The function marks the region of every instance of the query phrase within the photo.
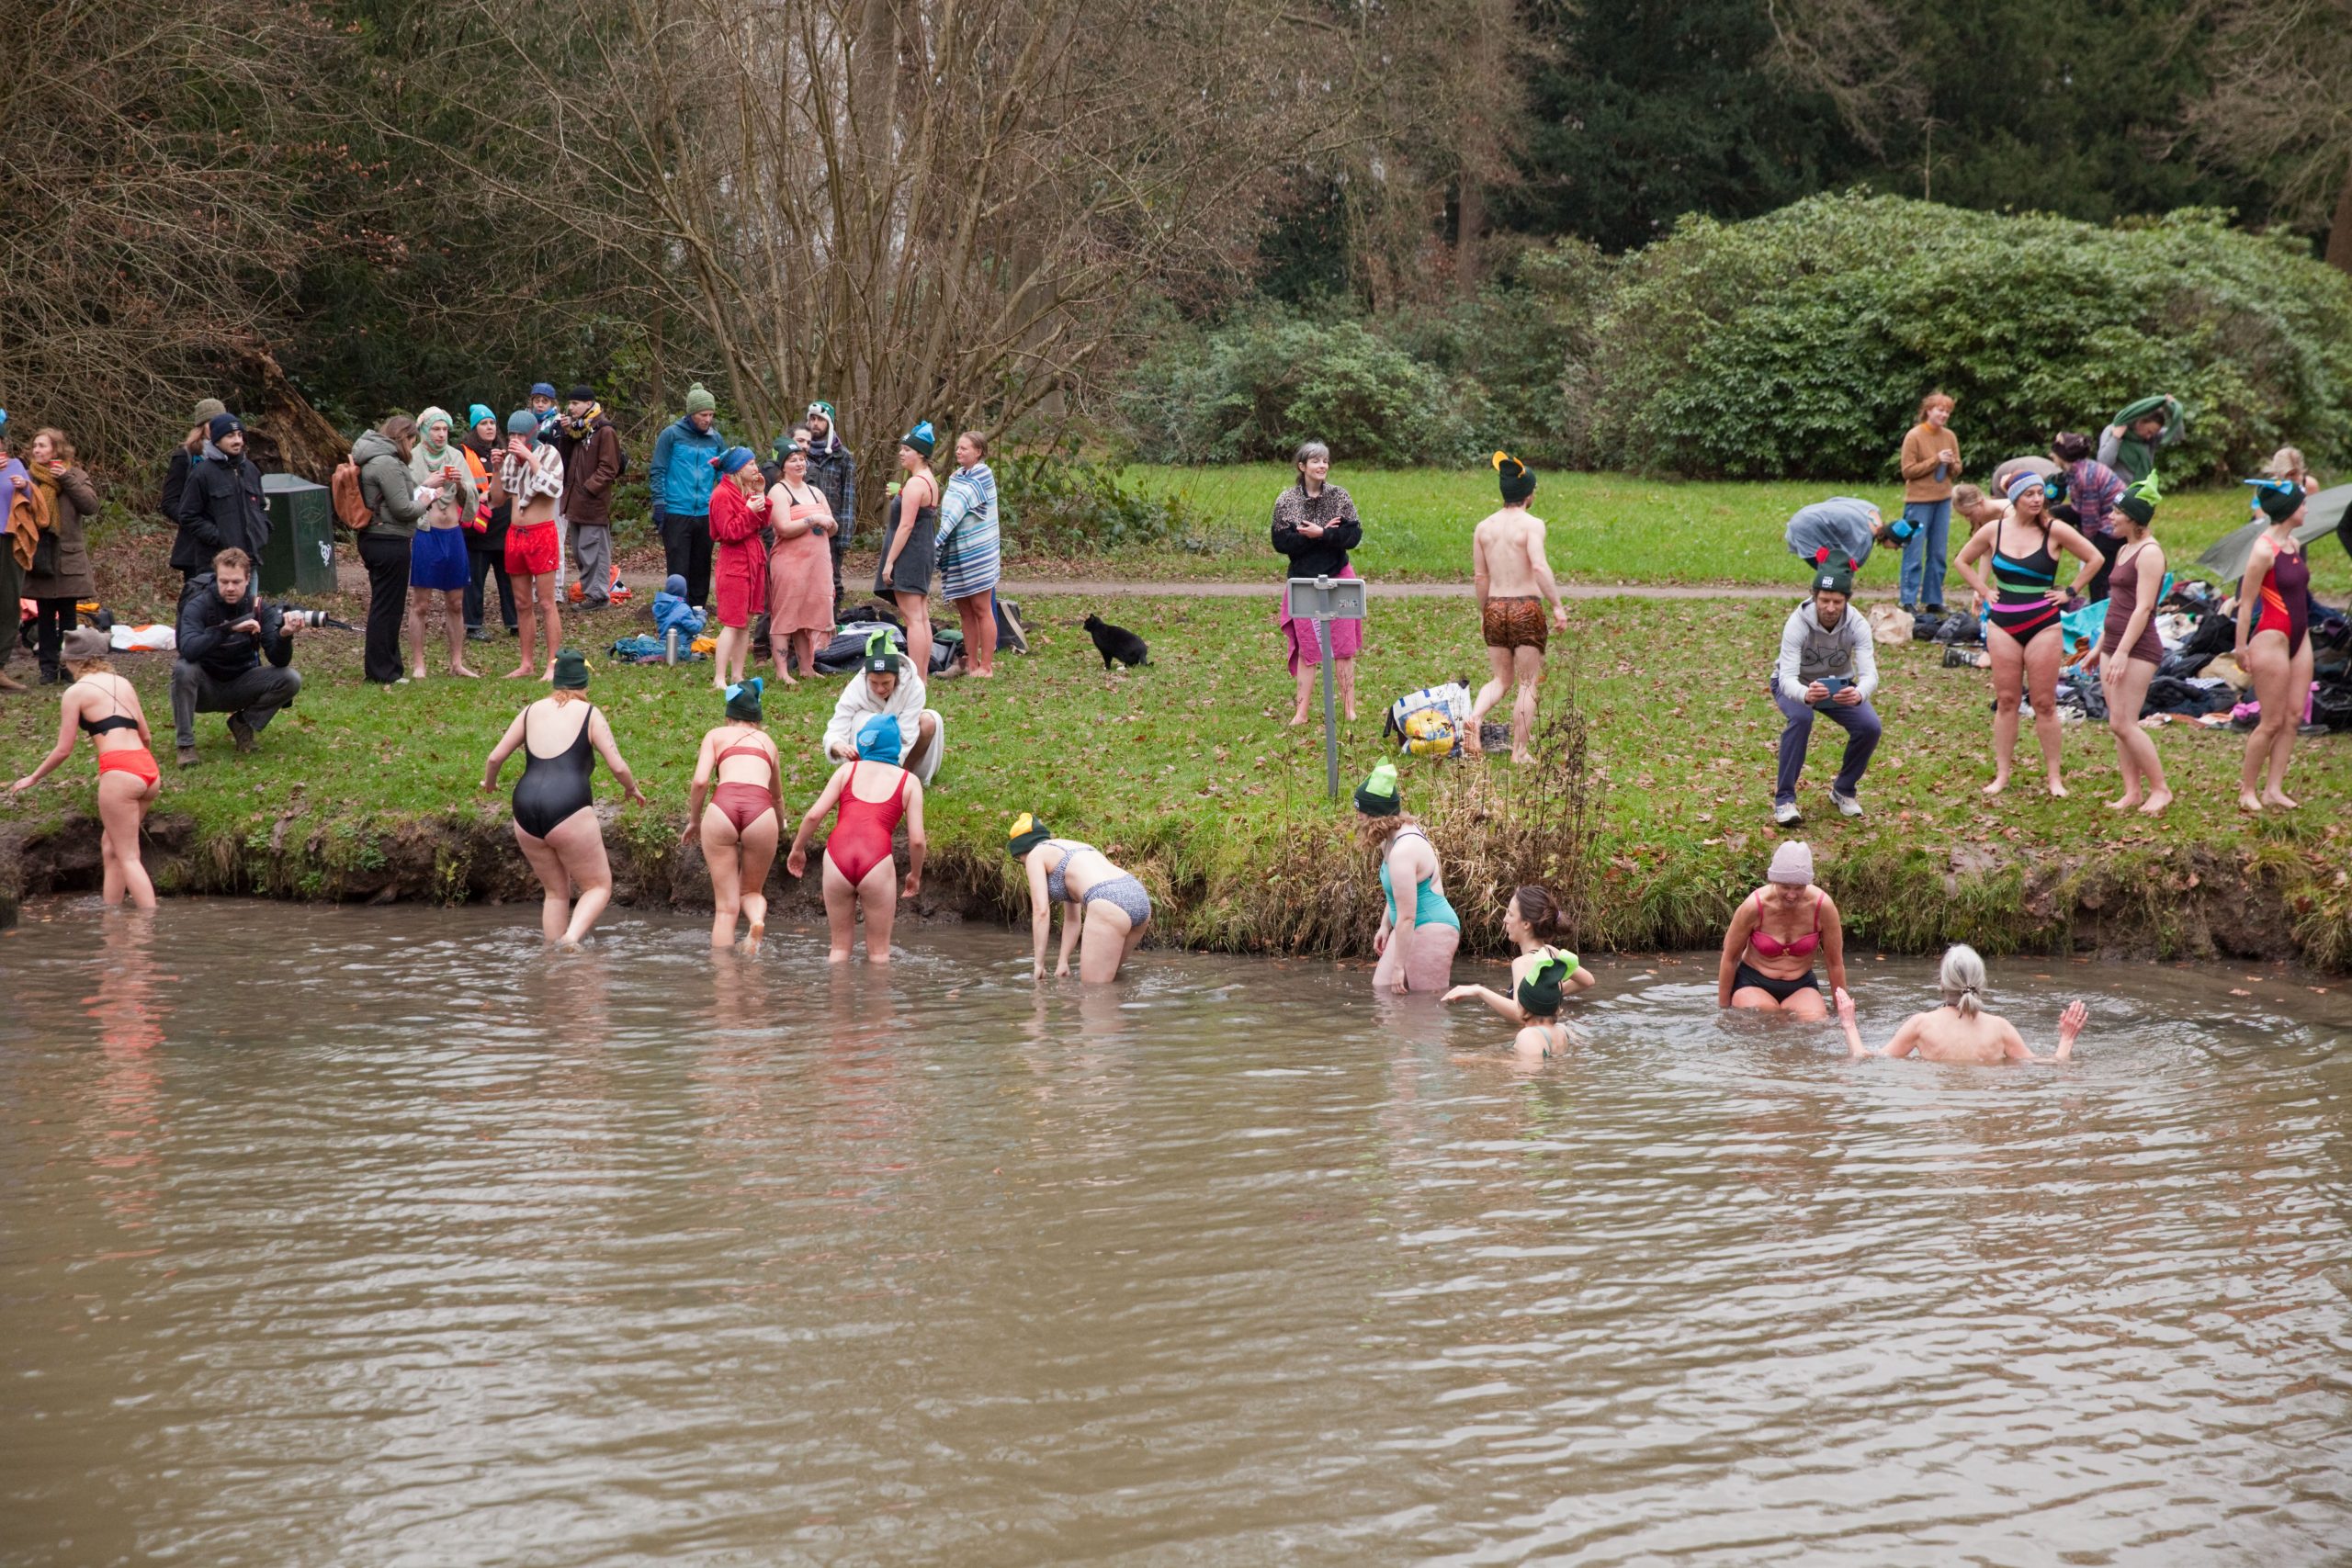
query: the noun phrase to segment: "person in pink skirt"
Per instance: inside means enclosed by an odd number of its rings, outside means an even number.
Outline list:
[[[797,663],[801,676],[812,676],[819,640],[830,640],[834,629],[831,538],[840,529],[822,491],[808,480],[808,448],[797,442],[786,450],[777,481],[768,493],[768,512],[774,525],[775,543],[769,567],[770,641],[777,677],[785,684],[794,683],[787,668],[787,652]]]
[[[1331,454],[1322,442],[1310,441],[1298,446],[1294,457],[1300,482],[1283,491],[1275,503],[1272,530],[1272,546],[1289,559],[1286,578],[1310,577],[1354,578],[1348,552],[1362,542],[1362,525],[1347,491],[1328,482]],[[1281,616],[1288,666],[1295,679],[1296,701],[1291,725],[1306,723],[1322,656],[1315,621],[1290,615],[1287,587]],[[1356,718],[1354,660],[1363,647],[1362,622],[1349,620],[1329,622],[1337,695],[1348,719]]]

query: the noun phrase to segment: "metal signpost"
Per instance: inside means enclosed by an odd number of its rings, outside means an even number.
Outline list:
[[[1331,800],[1339,798],[1339,761],[1333,682],[1333,656],[1329,623],[1335,620],[1363,620],[1365,583],[1361,579],[1338,579],[1325,576],[1311,578],[1294,577],[1288,581],[1290,615],[1315,621],[1320,658],[1327,760],[1327,790]]]

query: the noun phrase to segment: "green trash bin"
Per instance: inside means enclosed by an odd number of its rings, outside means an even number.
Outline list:
[[[332,497],[328,488],[286,473],[263,475],[263,490],[273,527],[260,564],[260,591],[266,594],[322,594],[334,592],[336,585]]]

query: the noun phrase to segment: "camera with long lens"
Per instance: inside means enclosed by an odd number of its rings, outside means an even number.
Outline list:
[[[337,619],[325,611],[300,608],[290,605],[279,606],[282,624],[311,629],[322,627],[347,630],[354,629],[349,624]]]

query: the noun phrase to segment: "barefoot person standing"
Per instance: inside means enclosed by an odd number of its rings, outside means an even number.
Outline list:
[[[787,872],[797,879],[806,873],[808,841],[825,815],[839,811],[822,853],[822,887],[830,934],[829,962],[848,963],[861,909],[865,917],[867,964],[888,964],[897,903],[901,897],[910,900],[919,893],[927,843],[922,817],[922,783],[915,773],[897,764],[905,749],[897,715],[870,716],[855,734],[856,757],[838,767],[801,822],[787,856]],[[897,874],[892,833],[903,818],[908,831],[909,867],[902,889]]]
[[[2157,498],[2154,478],[2132,486],[2112,510],[2120,545],[2108,575],[2109,605],[2101,643],[2083,667],[2099,671],[2124,787],[2122,796],[2109,803],[2110,808],[2158,816],[2173,799],[2153,739],[2138,726],[2146,694],[2165,654],[2152,620],[2165,579],[2166,557],[2150,533]]]
[[[505,570],[519,593],[519,662],[506,678],[551,677],[561,634],[557,578],[562,555],[558,508],[563,491],[563,467],[559,450],[540,436],[541,422],[528,411],[516,411],[507,418],[507,444],[499,456],[489,493],[492,505],[511,507],[504,549]],[[534,649],[544,634],[545,665],[535,658]]]
[[[1545,524],[1527,508],[1537,483],[1531,470],[1505,452],[1496,451],[1491,461],[1498,475],[1502,507],[1477,525],[1473,540],[1474,580],[1491,676],[1476,698],[1463,743],[1465,752],[1481,753],[1480,723],[1515,677],[1519,687],[1512,711],[1512,761],[1522,763],[1532,759],[1531,741],[1551,623],[1566,631],[1567,615],[1545,552]]]
[[[546,940],[570,948],[580,944],[610,900],[613,881],[589,783],[595,756],[602,757],[632,803],[646,804],[601,712],[584,698],[589,674],[583,656],[566,649],[555,655],[551,694],[525,706],[488,757],[481,788],[494,791],[503,763],[518,747],[525,751],[525,769],[513,795],[514,836],[544,888],[542,928]]]
[[[2282,791],[2311,688],[2314,654],[2308,634],[2310,573],[2302,546],[2292,537],[2304,514],[2306,491],[2292,480],[2246,480],[2256,489],[2256,505],[2268,525],[2254,544],[2239,588],[2234,653],[2252,677],[2260,712],[2256,728],[2248,735],[2242,767],[2240,808],[2252,812],[2266,808],[2294,809],[2298,803]]]
[[[2014,768],[2020,699],[2030,694],[2050,794],[2060,798],[2067,795],[2061,777],[2062,735],[2055,700],[2057,674],[2064,649],[2061,610],[2075,588],[2056,584],[2060,554],[2073,554],[2082,564],[2075,581],[2086,581],[2105,564],[2096,548],[2074,527],[2052,515],[2049,481],[2029,468],[2013,474],[2006,488],[2011,510],[1980,528],[1963,547],[1952,564],[1990,608],[1987,644],[1994,673],[1996,777],[1983,793],[1993,797],[2004,792]],[[1989,557],[1989,578],[1979,573],[1976,563]]]

